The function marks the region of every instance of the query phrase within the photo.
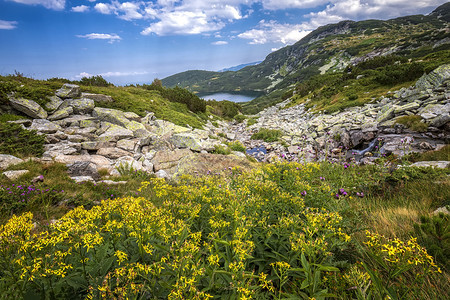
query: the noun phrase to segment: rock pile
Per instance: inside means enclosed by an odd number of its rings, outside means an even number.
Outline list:
[[[42,161],[54,161],[67,164],[69,168],[69,172],[75,180],[99,180],[98,170],[103,169],[107,170],[110,175],[118,175],[118,168],[131,168],[157,174],[162,177],[171,177],[177,173],[180,167],[189,173],[185,164],[192,165],[192,173],[196,168],[197,153],[206,153],[215,149],[215,145],[220,145],[220,140],[209,138],[211,131],[185,128],[163,120],[157,120],[152,112],[148,112],[146,116],[142,117],[132,112],[125,112],[115,109],[100,107],[102,103],[115,101],[107,95],[81,93],[79,86],[66,83],[54,96],[50,98],[45,110],[33,100],[17,99],[12,95],[8,98],[12,107],[34,119],[32,121],[26,120],[13,121],[21,124],[28,129],[34,129],[40,134],[45,134],[46,143]],[[240,164],[248,164],[245,159],[237,157],[222,158],[219,165],[213,156],[206,156],[207,160],[214,166],[228,167]],[[204,168],[205,159],[202,155],[199,168]],[[5,158],[3,164],[7,165],[14,160]]]
[[[363,149],[376,138],[382,139],[384,146],[379,151],[401,155],[411,151],[419,152],[429,150],[436,150],[448,143],[450,136],[450,65],[443,65],[417,81],[416,85],[409,88],[404,88],[378,100],[360,107],[353,107],[331,114],[312,114],[306,111],[303,104],[285,109],[290,99],[262,111],[257,116],[258,122],[247,129],[245,125],[236,125],[231,129],[224,129],[224,131],[235,131],[240,139],[250,148],[264,145],[268,152],[265,159],[270,158],[275,151],[276,156],[298,156],[298,152],[302,151],[302,157],[310,159],[317,158],[321,155],[334,155],[342,149]],[[290,147],[283,147],[278,144],[250,141],[250,135],[261,128],[265,128],[282,130],[285,134],[281,140]],[[400,117],[418,115],[428,127],[425,132],[416,132],[396,122]],[[325,149],[330,150],[325,153]]]

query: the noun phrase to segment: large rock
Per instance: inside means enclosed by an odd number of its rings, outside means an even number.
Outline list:
[[[203,150],[203,148],[201,144],[201,141],[197,135],[191,132],[185,132],[181,133],[173,134],[171,138],[170,137],[170,141],[175,147],[180,148],[188,148],[194,151],[199,151]]]
[[[395,108],[390,105],[385,105],[387,106],[383,106],[381,110],[380,110],[376,119],[377,124],[378,123],[381,123],[393,117]]]
[[[57,96],[64,99],[71,98],[76,98],[80,96],[81,94],[80,88],[78,85],[70,84],[64,84],[61,89],[57,90],[56,95]]]
[[[97,155],[99,155],[104,156],[108,158],[115,159],[125,156],[129,156],[133,155],[129,152],[119,148],[113,147],[109,147],[105,148],[101,148],[97,151]]]
[[[46,109],[52,112],[52,111],[56,111],[63,102],[59,97],[55,96],[48,97],[49,101],[45,104]]]
[[[135,139],[122,139],[124,140],[119,140],[116,145],[117,147],[127,151],[133,152],[135,150],[137,142],[139,142]]]
[[[176,149],[172,151],[158,151],[154,156],[150,162],[153,163],[155,171],[156,172],[160,170],[167,170],[170,172],[175,173],[179,161],[184,157],[191,155],[193,152],[188,149]]]
[[[0,169],[5,169],[9,167],[10,166],[19,164],[25,161],[12,155],[4,154],[0,154]]]
[[[113,98],[110,96],[101,94],[83,93],[82,92],[81,97],[84,98],[90,99],[96,102],[103,103],[107,103],[114,102]]]
[[[72,107],[75,114],[80,114],[82,115],[89,114],[94,110],[95,104],[93,100],[85,98],[80,98],[82,99],[69,99],[65,100],[61,106],[61,107],[65,107],[69,106]]]
[[[450,78],[450,64],[444,64],[446,65],[442,65],[431,72],[427,75],[424,75],[417,81],[415,86],[417,89],[424,90],[438,86],[443,83],[446,79]]]
[[[436,128],[443,126],[449,122],[450,122],[450,114],[448,113],[446,113],[438,116],[430,121],[430,125],[433,127],[438,127]]]
[[[97,167],[98,170],[103,169],[110,169],[110,160],[102,156],[98,155],[65,155],[61,154],[54,157],[54,161],[65,164],[72,164],[76,162],[83,161],[90,162],[94,163]]]
[[[99,136],[99,141],[106,142],[112,141],[114,142],[123,139],[129,138],[133,138],[134,136],[133,132],[130,130],[123,127],[117,125],[111,124],[107,130]]]
[[[130,122],[130,120],[126,118],[123,112],[119,110],[115,109],[103,108],[99,107],[95,107],[92,113],[93,117],[96,117],[98,120],[115,124],[124,127]]]
[[[53,113],[53,114],[48,117],[48,120],[54,121],[56,120],[60,120],[69,117],[74,111],[72,107],[70,106],[69,106],[59,109]]]
[[[151,133],[146,129],[144,125],[138,122],[134,121],[130,121],[125,126],[127,129],[132,131],[134,136],[139,138],[143,138],[148,137]]]
[[[450,161],[419,161],[421,162],[417,162],[411,165],[411,167],[429,167],[438,168],[442,168],[442,169],[450,167]]]
[[[183,174],[201,174],[205,175],[218,173],[225,174],[230,174],[230,168],[237,167],[246,170],[253,168],[254,166],[248,159],[232,155],[226,155],[203,153],[196,153],[182,158],[178,164],[177,172],[175,176]]]
[[[47,118],[47,112],[37,103],[35,101],[22,98],[16,98],[12,96],[8,96],[8,98],[12,107],[21,112],[32,118],[39,119],[43,119]]]
[[[28,171],[30,170],[16,170],[12,171],[6,171],[1,174],[5,175],[9,180],[16,180],[22,176],[30,172]]]
[[[402,113],[402,112],[414,110],[419,108],[420,107],[420,103],[416,102],[412,102],[395,108],[394,111],[395,114]]]
[[[68,165],[68,173],[71,177],[74,176],[89,176],[93,178],[95,180],[99,180],[100,176],[98,172],[96,164],[93,163],[89,161],[77,161],[73,163]]]
[[[63,131],[62,127],[48,120],[44,119],[34,119],[29,129],[36,130],[39,132],[44,133],[55,133],[58,131]]]

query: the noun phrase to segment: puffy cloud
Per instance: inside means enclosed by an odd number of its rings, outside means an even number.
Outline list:
[[[259,22],[258,28],[249,30],[238,35],[239,38],[252,40],[248,43],[253,44],[278,43],[291,44],[296,42],[305,36],[310,32],[304,25],[294,24],[280,24],[275,21],[271,21],[267,22],[263,20]]]
[[[41,5],[45,7],[46,8],[56,10],[62,10],[65,8],[66,0],[9,0],[11,1],[23,4],[30,5]]]
[[[121,39],[121,37],[116,34],[112,34],[96,33],[89,33],[91,34],[81,35],[75,35],[80,38],[93,39],[109,40],[109,43],[112,43],[116,41],[120,41]]]
[[[224,27],[224,23],[220,21],[209,22],[206,13],[199,11],[194,12],[186,11],[178,11],[174,12],[168,13],[159,21],[152,24],[140,33],[144,35],[148,35],[152,33],[159,35],[182,34],[198,34],[206,32],[219,30]]]
[[[266,9],[273,10],[285,9],[300,8],[310,8],[319,6],[327,3],[331,1],[328,0],[262,0],[263,7]]]
[[[310,13],[307,17],[311,18],[309,23],[310,27],[315,27],[348,19],[356,21],[366,19],[388,19],[406,15],[419,14],[427,13],[437,6],[446,2],[445,0],[415,0],[413,6],[410,0],[331,0],[324,10],[318,12]]]
[[[109,4],[103,3],[99,3],[94,6],[94,9],[103,14],[115,14],[120,18],[125,20],[129,20],[142,19],[144,14],[140,13],[145,10],[141,7],[144,2],[125,2],[121,3],[117,1],[113,1]]]
[[[226,41],[224,41],[220,40],[222,41],[217,41],[210,43],[213,45],[225,45],[229,43]]]
[[[81,6],[72,7],[71,11],[72,10],[74,12],[81,12],[79,13],[85,12],[89,10],[89,7],[85,5],[79,5]]]
[[[15,21],[10,21],[0,20],[0,31],[1,29],[6,30],[8,30],[15,29],[17,24],[17,22]]]

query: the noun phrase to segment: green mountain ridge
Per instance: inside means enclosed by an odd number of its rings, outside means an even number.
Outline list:
[[[220,92],[260,92],[265,94],[250,102],[243,105],[245,113],[255,113],[282,100],[285,93],[295,88],[298,84],[306,81],[314,76],[338,73],[342,72],[348,67],[380,56],[395,55],[416,61],[420,61],[424,56],[441,51],[445,58],[445,51],[449,50],[450,35],[449,30],[450,2],[435,9],[430,15],[415,15],[386,20],[345,21],[320,27],[296,43],[269,54],[261,64],[249,66],[237,71],[217,72],[193,70],[180,73],[162,79],[163,86],[179,86],[200,94]]]

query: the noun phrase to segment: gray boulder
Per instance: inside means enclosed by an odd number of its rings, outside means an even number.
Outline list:
[[[446,79],[450,78],[450,64],[444,64],[446,65],[442,65],[431,72],[427,75],[426,74],[424,75],[417,81],[415,86],[417,89],[424,90],[432,88],[438,86],[443,83]]]
[[[44,133],[55,133],[58,131],[63,131],[62,127],[48,120],[44,119],[34,119],[29,129],[36,130],[39,132]]]
[[[90,99],[96,102],[103,103],[109,103],[114,102],[113,98],[110,96],[101,94],[83,93],[82,92],[81,97],[84,98]]]
[[[19,164],[25,161],[12,155],[4,154],[0,154],[0,169],[5,169],[9,167],[10,166]]]
[[[29,170],[15,170],[13,171],[6,171],[1,174],[5,175],[9,180],[15,180],[21,177],[21,176],[26,174],[29,173]]]
[[[185,132],[181,133],[173,134],[169,141],[176,147],[179,148],[188,148],[191,150],[200,152],[199,151],[203,150],[203,148],[201,144],[201,142],[198,136],[190,132]]]
[[[64,84],[61,89],[57,90],[56,95],[57,96],[64,99],[71,98],[76,98],[80,96],[81,94],[80,88],[78,85],[70,84]]]
[[[133,138],[134,136],[133,132],[130,130],[117,125],[111,124],[111,126],[99,136],[99,141],[104,142],[108,142],[110,141],[115,142],[119,140],[129,138]]]
[[[70,106],[63,108],[56,111],[51,115],[48,118],[48,120],[52,121],[59,120],[69,117],[74,111],[72,107]]]
[[[97,155],[99,155],[112,159],[116,159],[125,156],[129,156],[133,155],[129,152],[119,148],[113,147],[107,147],[105,148],[101,148],[97,151]]]
[[[45,108],[50,111],[56,111],[63,102],[59,97],[55,96],[50,96],[52,97],[48,97],[49,100],[50,101],[45,104]]]
[[[124,127],[131,121],[125,117],[124,112],[121,111],[116,109],[103,108],[99,107],[95,107],[92,113],[92,116],[97,118],[98,120],[111,123],[114,124]]]
[[[80,98],[82,99],[69,99],[65,100],[63,104],[60,106],[65,107],[69,106],[72,107],[75,114],[82,114],[80,115],[90,114],[93,110],[95,106],[95,104],[93,100],[85,98]]]
[[[100,176],[98,172],[97,167],[94,163],[87,161],[77,161],[73,163],[68,165],[68,171],[67,171],[70,176],[90,176],[95,180],[99,180],[101,176]]]
[[[12,96],[8,96],[8,98],[12,107],[21,112],[32,118],[39,119],[43,119],[47,118],[47,112],[37,103],[35,101],[22,98],[16,98]]]

